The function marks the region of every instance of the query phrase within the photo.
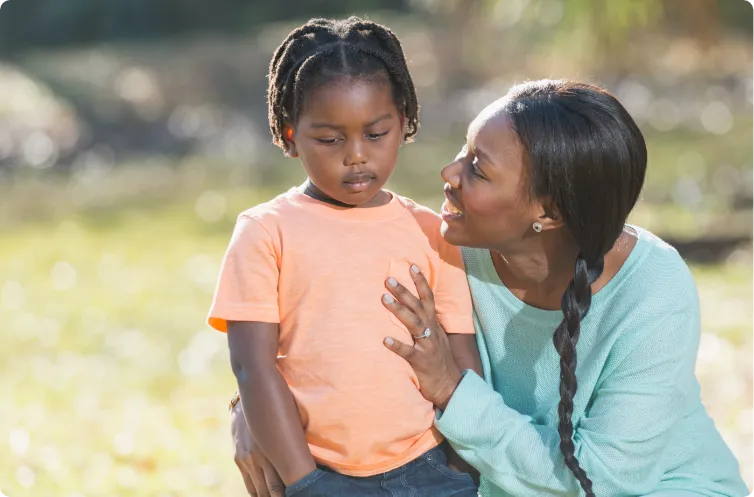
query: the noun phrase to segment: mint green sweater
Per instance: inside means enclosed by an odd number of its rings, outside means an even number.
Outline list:
[[[573,402],[574,444],[579,462],[593,482],[596,497],[644,495],[659,491],[715,496],[745,496],[749,493],[739,474],[737,461],[722,439],[700,401],[700,388],[693,372],[700,338],[699,300],[690,271],[674,249],[649,232],[635,227],[640,239],[617,275],[594,296],[589,313],[583,321],[577,349],[578,390]],[[562,312],[537,309],[518,300],[499,280],[487,250],[463,249],[475,310],[478,344],[483,364],[484,380],[468,370],[444,412],[437,415],[436,425],[463,458],[480,471],[482,478],[480,493],[483,497],[512,496],[583,495],[576,480],[564,463],[559,448],[557,405],[559,400],[559,359],[552,342],[553,330],[562,318]]]

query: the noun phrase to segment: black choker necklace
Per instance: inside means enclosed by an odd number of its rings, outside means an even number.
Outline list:
[[[315,187],[310,180],[307,180],[305,184],[305,188],[303,193],[313,199],[339,207],[352,208],[357,207],[354,205],[350,205],[339,201],[328,196],[324,194]]]

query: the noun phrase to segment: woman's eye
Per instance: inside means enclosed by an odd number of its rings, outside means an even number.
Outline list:
[[[482,179],[486,179],[484,175],[480,172],[478,165],[478,158],[474,157],[471,162],[470,165],[472,175],[477,178]]]

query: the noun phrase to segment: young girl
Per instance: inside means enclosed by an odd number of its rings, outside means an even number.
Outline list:
[[[269,121],[274,143],[288,156],[301,159],[309,181],[241,214],[225,257],[208,321],[212,327],[228,333],[231,364],[238,383],[241,402],[254,439],[286,484],[286,495],[313,496],[477,496],[471,475],[450,470],[440,445],[442,438],[433,427],[434,407],[424,399],[412,368],[382,345],[383,336],[397,333],[409,344],[428,337],[433,323],[422,323],[424,333],[413,334],[378,301],[383,283],[398,286],[393,276],[422,272],[431,281],[439,322],[457,334],[448,337],[460,368],[482,371],[473,334],[471,301],[459,250],[445,243],[440,234],[441,218],[430,210],[382,188],[394,170],[400,145],[418,131],[418,106],[414,88],[398,38],[386,27],[354,17],[338,21],[315,19],[292,31],[273,56],[269,74]]]

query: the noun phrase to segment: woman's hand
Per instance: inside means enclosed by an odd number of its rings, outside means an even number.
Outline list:
[[[412,345],[405,344],[392,337],[387,337],[384,342],[389,349],[409,362],[418,378],[422,395],[428,400],[441,409],[445,409],[462,376],[452,353],[447,335],[438,322],[435,310],[433,294],[425,278],[416,265],[412,265],[409,271],[418,293],[418,299],[407,289],[391,277],[386,280],[386,287],[390,293],[383,296],[382,302],[407,328],[415,338]],[[419,338],[428,328],[430,335],[425,338]]]
[[[272,465],[261,452],[255,444],[243,413],[240,401],[231,411],[230,415],[231,421],[231,432],[235,449],[234,459],[240,471],[247,490],[251,497],[283,497],[285,493],[285,487],[281,479]]]

